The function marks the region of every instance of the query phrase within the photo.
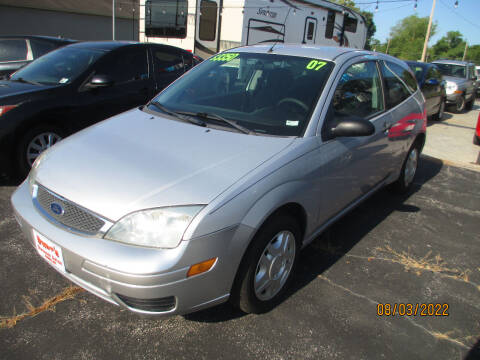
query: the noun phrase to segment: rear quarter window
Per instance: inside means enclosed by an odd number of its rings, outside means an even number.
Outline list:
[[[19,39],[7,39],[3,40],[0,40],[0,61],[19,61],[27,59],[27,48],[26,41]]]

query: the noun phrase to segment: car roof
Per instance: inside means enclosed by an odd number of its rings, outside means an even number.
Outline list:
[[[436,60],[431,63],[438,64],[436,63],[446,64],[463,65],[474,65],[473,63],[469,62],[456,60],[440,59],[441,60]]]
[[[107,51],[126,46],[140,44],[139,42],[131,41],[85,41],[81,42],[78,42],[68,46],[70,47],[83,48],[95,49]]]
[[[364,51],[362,50],[354,49],[343,47],[328,46],[308,45],[295,44],[273,43],[263,43],[261,44],[252,45],[231,49],[233,51],[248,52],[269,53],[283,55],[301,56],[306,57],[320,58],[331,61],[341,55],[354,51]]]
[[[67,38],[55,37],[51,36],[33,35],[2,35],[1,34],[0,39],[33,39],[44,40],[53,42],[72,43],[77,42],[77,40]]]
[[[310,45],[277,43],[263,43],[259,44],[246,46],[231,49],[227,52],[243,52],[266,53],[281,55],[298,56],[312,58],[316,58],[335,62],[336,59],[342,56],[342,62],[354,57],[361,56],[370,56],[375,60],[389,60],[406,67],[406,63],[392,56],[381,53],[359,49],[335,46]]]

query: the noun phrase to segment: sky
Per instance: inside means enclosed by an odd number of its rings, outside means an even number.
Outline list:
[[[437,24],[437,31],[435,35],[429,39],[429,46],[433,45],[449,31],[460,31],[470,45],[480,44],[480,0],[458,0],[458,7],[454,8],[455,0],[436,0],[435,10],[433,19]],[[374,20],[377,30],[374,37],[384,43],[389,36],[390,29],[399,21],[405,17],[415,14],[420,17],[429,17],[432,8],[433,0],[417,0],[417,10],[414,10],[414,6],[415,0],[378,0],[378,11],[375,13],[376,0],[355,0],[356,4],[360,8],[374,13]]]

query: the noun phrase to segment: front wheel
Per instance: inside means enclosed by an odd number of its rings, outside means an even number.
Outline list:
[[[465,104],[465,99],[463,96],[459,96],[454,106],[455,106],[454,109],[456,113],[461,113],[465,110],[466,102]]]
[[[270,310],[281,300],[282,296],[289,285],[299,257],[301,232],[298,224],[292,217],[285,215],[279,215],[267,222],[255,236],[240,265],[232,293],[231,300],[232,304],[247,313],[262,313]]]
[[[63,136],[62,131],[56,127],[48,125],[40,125],[29,130],[23,135],[18,145],[17,152],[17,167],[20,176],[25,177],[36,159],[40,154],[61,140]]]
[[[417,143],[414,143],[410,149],[404,162],[401,170],[400,175],[396,182],[392,184],[395,191],[400,193],[404,193],[408,192],[412,185],[418,168],[418,164],[420,153],[419,147]]]

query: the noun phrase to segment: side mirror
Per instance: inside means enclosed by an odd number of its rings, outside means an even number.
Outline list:
[[[95,88],[108,87],[113,85],[113,80],[109,77],[105,75],[94,75],[91,79],[86,85],[87,88],[91,88],[91,89]]]
[[[348,137],[369,136],[375,134],[375,128],[373,124],[369,121],[358,117],[353,116],[349,116],[342,119],[338,122],[337,126],[332,129],[331,132],[332,137]]]

